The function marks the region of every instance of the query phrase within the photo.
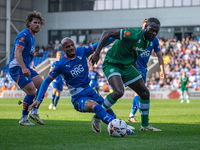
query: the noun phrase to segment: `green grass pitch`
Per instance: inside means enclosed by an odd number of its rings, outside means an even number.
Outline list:
[[[18,122],[21,116],[22,105],[18,105],[18,101],[22,99],[0,99],[0,150],[22,150],[26,149],[31,150],[54,150],[52,149],[60,150],[64,149],[77,150],[127,150],[181,150],[195,150],[200,149],[200,100],[191,100],[190,104],[185,103],[181,104],[179,100],[151,100],[149,123],[158,128],[162,129],[162,132],[143,132],[139,130],[141,125],[140,123],[131,123],[127,121],[132,103],[132,99],[121,99],[112,107],[118,118],[122,119],[136,128],[134,135],[127,135],[122,138],[111,137],[107,131],[107,126],[103,122],[101,125],[102,129],[102,133],[94,133],[91,128],[91,119],[94,113],[82,113],[75,111],[69,99],[63,99],[61,98],[57,106],[58,110],[49,110],[48,107],[51,101],[50,99],[45,99],[41,105],[39,111],[40,118],[45,122],[45,125],[36,124],[36,126],[19,126]],[[140,115],[137,111],[136,119],[140,121]]]

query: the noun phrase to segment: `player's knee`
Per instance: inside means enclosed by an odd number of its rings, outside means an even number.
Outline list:
[[[140,99],[149,100],[150,98],[150,94],[149,90],[144,90],[146,91],[143,91],[140,97],[142,98]]]
[[[121,90],[114,90],[113,95],[114,93],[114,95],[117,99],[122,97],[124,93],[124,89],[119,89]]]

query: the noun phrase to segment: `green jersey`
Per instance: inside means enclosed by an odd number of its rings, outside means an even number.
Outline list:
[[[182,77],[181,75],[180,79],[181,83],[181,86],[186,86],[188,81],[188,77]]]
[[[121,29],[120,32],[120,40],[117,40],[109,51],[107,52],[106,57],[104,61],[111,62],[109,63],[114,63],[126,65],[131,65],[136,62],[137,59],[140,54],[145,51],[145,49],[151,45],[151,41],[148,41],[144,39],[143,30],[139,28],[137,29]]]

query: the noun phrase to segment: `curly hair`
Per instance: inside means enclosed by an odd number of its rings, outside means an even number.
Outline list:
[[[29,12],[27,15],[25,22],[26,22],[25,27],[28,28],[29,28],[29,27],[28,23],[32,21],[34,17],[35,18],[36,18],[40,19],[41,23],[41,26],[45,25],[45,21],[42,17],[41,13],[40,12],[32,11],[33,12]]]

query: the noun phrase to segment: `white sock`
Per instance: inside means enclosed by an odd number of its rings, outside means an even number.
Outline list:
[[[189,95],[186,95],[186,99],[189,100]]]
[[[134,115],[132,113],[131,111],[129,117],[134,117]]]
[[[23,115],[20,121],[23,122],[28,120],[28,115]]]
[[[36,114],[38,113],[38,108],[33,108],[33,111],[32,109],[31,114],[35,115]]]

